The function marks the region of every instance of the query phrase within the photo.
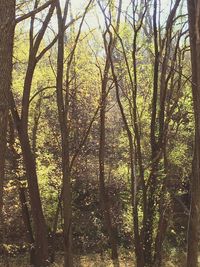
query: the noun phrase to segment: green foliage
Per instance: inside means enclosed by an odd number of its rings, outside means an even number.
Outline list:
[[[177,40],[183,22],[180,18],[172,30],[173,36],[170,41],[170,49],[165,51],[166,20],[159,31],[159,41],[160,49],[157,98],[156,103],[155,133],[156,145],[159,146],[159,138],[162,134],[160,123],[162,104],[161,94],[162,80],[161,73],[166,52],[168,57],[164,84],[165,90],[164,110],[163,114],[164,134],[163,143],[156,152],[156,158],[152,158],[154,148],[151,141],[153,104],[155,47],[153,41],[153,32],[148,20],[152,18],[152,8],[148,10],[149,14],[138,33],[135,52],[133,42],[135,36],[134,27],[139,25],[139,17],[137,13],[134,22],[131,17],[131,6],[123,10],[119,31],[113,53],[113,62],[120,90],[120,99],[133,143],[133,155],[130,155],[130,143],[116,97],[116,91],[111,70],[108,71],[105,124],[105,188],[109,201],[112,224],[116,230],[117,242],[122,251],[128,249],[134,251],[134,216],[132,204],[133,197],[137,197],[139,230],[143,233],[144,206],[143,199],[144,188],[142,184],[141,167],[143,168],[144,182],[146,187],[147,203],[152,189],[154,200],[154,211],[152,225],[153,238],[155,242],[160,217],[163,210],[170,210],[163,248],[167,266],[178,264],[175,258],[180,258],[179,253],[186,248],[186,236],[188,216],[181,208],[180,201],[189,209],[189,184],[193,152],[194,126],[193,109],[190,79],[189,53],[186,49],[187,42],[181,38],[176,57],[173,58]],[[104,46],[108,45],[108,32],[104,41],[99,29],[84,29],[76,44],[77,26],[72,25],[67,31],[65,37],[63,95],[66,91],[66,74],[71,53],[76,46],[69,74],[69,126],[69,145],[70,163],[75,159],[71,165],[72,209],[72,221],[74,250],[82,254],[98,253],[102,254],[110,249],[108,234],[102,213],[99,191],[99,143],[101,95],[102,84],[107,52]],[[59,200],[62,189],[62,157],[61,138],[56,98],[56,90],[57,44],[51,48],[37,64],[31,86],[28,122],[28,131],[32,154],[37,166],[37,174],[43,209],[49,232],[52,232]],[[6,233],[4,248],[10,255],[15,255],[17,250],[27,250],[28,241],[23,222],[22,209],[19,197],[19,189],[23,187],[32,226],[32,217],[28,187],[21,149],[16,131],[8,126],[8,153],[6,161],[5,200],[4,217]],[[13,62],[13,80],[12,84],[16,105],[20,115],[24,89],[24,82],[29,59],[29,34],[27,25],[21,24],[16,27]],[[77,264],[88,266],[111,266],[111,262],[106,258],[104,262],[97,256],[77,258]],[[63,239],[63,207],[61,203],[56,235],[56,250],[62,249]],[[131,192],[131,171],[130,156],[133,156],[137,186],[135,193]],[[156,161],[155,182],[153,189],[149,187],[153,166]],[[111,13],[116,16],[116,1],[110,1]],[[47,45],[49,36],[45,36],[39,51]],[[22,247],[19,246],[19,237],[24,242]],[[122,267],[126,260],[126,256],[122,261]],[[116,36],[112,26],[111,33]],[[115,26],[116,19],[112,21]]]

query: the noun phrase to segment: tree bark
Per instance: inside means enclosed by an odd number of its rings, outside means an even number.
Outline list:
[[[32,228],[30,215],[27,203],[26,193],[26,189],[22,183],[25,179],[25,177],[22,178],[19,174],[18,176],[19,164],[18,159],[20,158],[20,154],[18,154],[16,150],[14,145],[15,143],[15,134],[14,123],[11,116],[9,116],[9,149],[11,150],[12,154],[12,158],[11,162],[12,164],[12,168],[15,174],[19,184],[18,186],[19,198],[21,206],[22,213],[22,217],[26,231],[27,237],[27,241],[29,242],[30,250],[30,265],[34,265],[35,258],[34,237]]]
[[[0,242],[2,242],[1,238],[2,236],[1,230],[2,226],[2,219],[3,197],[3,187],[5,172],[5,165],[6,143],[7,130],[8,116],[8,109],[7,94],[10,89],[12,81],[12,66],[13,44],[14,37],[15,19],[15,0],[7,0],[9,1],[0,0]]]
[[[0,41],[1,39],[0,46],[0,63],[1,61],[0,68],[0,149],[1,153],[0,154],[0,211],[3,205],[2,201],[3,193],[3,187],[4,169],[5,161],[6,141],[6,137],[8,117],[8,110],[7,93],[10,89],[12,81],[12,66],[13,44],[14,35],[15,19],[15,0],[10,0],[6,1],[2,0],[0,2]]]
[[[38,184],[38,180],[36,168],[36,164],[34,156],[31,149],[27,134],[23,130],[19,129],[19,136],[22,149],[23,158],[28,179],[28,186],[29,190],[31,207],[33,218],[34,225],[35,241],[35,266],[40,267],[48,265],[48,247],[47,232],[45,220],[43,213],[42,206]]]
[[[23,125],[19,117],[15,104],[12,92],[10,90],[9,99],[10,105],[15,124],[17,129],[22,151],[23,160],[26,172],[29,192],[30,198],[30,202],[33,219],[33,226],[35,242],[35,257],[34,262],[36,267],[42,267],[48,265],[48,244],[46,224],[43,212],[39,189],[35,158],[30,145],[29,138],[27,131],[27,129],[24,129]]]

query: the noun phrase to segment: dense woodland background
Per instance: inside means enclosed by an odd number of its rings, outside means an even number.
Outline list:
[[[198,267],[200,196],[200,0],[170,0],[166,1],[152,0],[84,0],[80,1],[60,0],[0,0],[0,221],[0,266],[49,266],[116,266],[159,267],[163,266]]]

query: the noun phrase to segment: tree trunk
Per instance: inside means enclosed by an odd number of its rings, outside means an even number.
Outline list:
[[[33,38],[34,27],[34,23],[35,15],[31,12],[30,41],[30,47],[28,63],[24,82],[22,103],[21,110],[21,118],[20,118],[12,91],[10,89],[8,95],[9,103],[13,118],[17,129],[22,150],[23,159],[27,177],[30,200],[32,214],[33,220],[33,228],[35,243],[35,266],[39,267],[48,265],[48,245],[47,232],[46,225],[41,203],[40,194],[38,183],[37,171],[36,166],[36,161],[30,145],[30,141],[28,131],[29,112],[30,100],[30,95],[32,83],[33,78],[36,65],[41,58],[45,53],[41,53],[37,58],[37,53],[39,49],[41,42],[43,38],[49,22],[53,14],[55,7],[55,3],[52,3],[39,31],[38,35]]]
[[[10,89],[12,81],[12,65],[13,45],[15,22],[15,0],[11,0],[3,1],[5,0],[0,0],[0,63],[0,121],[0,218],[2,218],[1,214],[3,205],[3,184],[5,172],[5,163],[6,141],[7,126],[8,116],[8,111],[7,94]]]
[[[19,198],[21,206],[22,213],[22,217],[26,231],[27,237],[30,247],[30,265],[34,265],[35,256],[34,239],[30,215],[27,203],[26,194],[26,190],[23,184],[22,183],[25,179],[25,177],[17,177],[19,175],[17,175],[19,167],[18,160],[20,156],[17,152],[14,146],[15,142],[15,133],[14,124],[11,116],[9,116],[9,147],[12,152],[12,159],[11,161],[12,165],[12,169],[16,175],[17,180],[18,179],[19,184],[18,186]]]
[[[141,237],[139,229],[138,214],[138,209],[137,190],[137,186],[135,170],[135,154],[132,135],[131,131],[129,127],[128,123],[124,110],[120,97],[120,90],[119,85],[115,71],[114,64],[112,58],[112,52],[109,48],[108,52],[109,60],[111,65],[111,69],[114,82],[116,89],[116,95],[117,101],[121,114],[127,135],[129,143],[129,155],[130,159],[131,177],[131,197],[132,213],[133,219],[134,241],[135,246],[136,266],[139,267],[144,267],[144,252],[143,247],[141,243]]]
[[[34,242],[34,238],[31,224],[31,220],[27,204],[27,201],[25,192],[25,188],[22,186],[20,186],[19,189],[19,197],[21,205],[22,212],[22,216],[23,220],[26,230],[29,244],[30,244],[30,264],[33,265],[35,264],[35,257],[36,259],[35,253]]]
[[[145,263],[145,267],[152,267],[153,265],[154,251],[154,237],[153,239],[154,224],[156,212],[156,202],[155,202],[157,187],[157,173],[159,161],[157,160],[156,162],[152,163],[152,168],[149,179],[149,184],[148,193],[147,198],[148,196],[148,202],[147,208],[146,221],[144,227],[144,241]],[[154,157],[152,157],[152,162],[153,162]]]
[[[158,226],[157,233],[155,241],[155,248],[154,263],[154,267],[158,267],[162,266],[163,247],[163,244],[169,222],[170,214],[169,207],[165,207],[164,203],[162,206],[161,204],[160,216]]]
[[[68,79],[66,79],[66,93],[64,97],[63,92],[64,67],[64,36],[65,32],[64,30],[67,12],[62,17],[62,13],[60,4],[58,1],[57,6],[57,14],[59,30],[58,46],[57,57],[57,76],[56,81],[57,103],[58,113],[60,128],[61,135],[62,153],[62,176],[63,192],[62,196],[63,204],[64,226],[64,267],[73,267],[72,242],[72,232],[71,228],[72,222],[71,196],[71,185],[70,172],[69,143],[69,125],[68,121],[69,109],[69,88]],[[66,1],[65,5],[65,10],[68,10],[69,1]]]
[[[20,141],[22,149],[23,158],[28,179],[28,185],[30,197],[30,201],[33,219],[34,226],[35,240],[35,266],[40,267],[48,265],[48,247],[47,232],[45,220],[43,213],[42,206],[38,184],[38,181],[36,169],[36,164],[34,156],[31,150],[30,144],[27,135],[22,131],[20,131],[19,134]]]
[[[33,227],[35,242],[35,266],[37,267],[48,266],[48,245],[47,232],[45,220],[43,213],[41,200],[40,197],[40,193],[38,184],[38,180],[36,167],[36,163],[34,155],[32,152],[27,131],[26,124],[24,128],[24,124],[20,119],[16,108],[15,103],[12,92],[10,90],[9,95],[9,102],[15,124],[17,129],[22,151],[23,160],[26,172],[29,192],[30,198],[30,202],[33,220]]]

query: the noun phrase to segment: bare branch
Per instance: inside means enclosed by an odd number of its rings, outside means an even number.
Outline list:
[[[21,16],[21,17],[16,18],[15,23],[17,24],[23,21],[28,18],[29,18],[34,15],[40,12],[45,9],[49,6],[54,2],[57,0],[51,0],[47,2],[41,6],[26,14]]]

